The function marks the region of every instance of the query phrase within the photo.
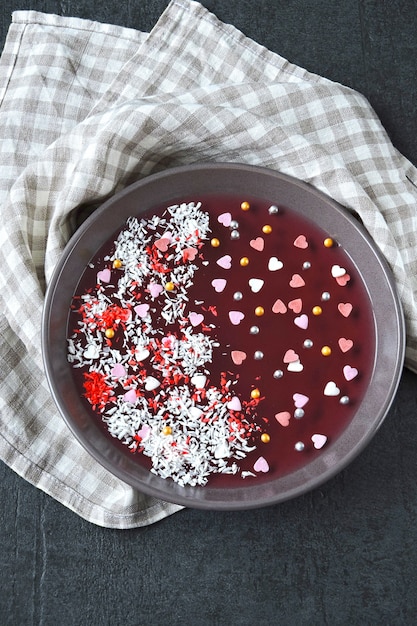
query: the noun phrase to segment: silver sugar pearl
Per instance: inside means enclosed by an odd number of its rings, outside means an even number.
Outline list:
[[[305,446],[303,442],[302,441],[298,441],[294,446],[296,451],[301,452],[305,449]]]
[[[302,266],[304,270],[306,270],[311,268],[311,263],[309,261],[305,261]]]
[[[313,347],[313,341],[310,339],[306,339],[303,344],[305,348],[309,349]]]
[[[236,240],[240,238],[240,234],[239,231],[235,230],[233,230],[230,235],[230,236],[232,240]]]
[[[303,409],[299,408],[297,408],[294,413],[294,417],[297,419],[300,419],[304,417],[305,413]]]
[[[242,292],[241,292],[238,291],[233,294],[233,298],[235,301],[239,301],[242,300],[243,296]]]
[[[282,378],[283,374],[283,371],[281,370],[275,370],[273,374],[273,376],[275,379],[279,379]]]
[[[269,214],[271,215],[275,214],[279,212],[279,210],[278,206],[274,205],[271,205],[268,210]]]
[[[232,230],[236,230],[239,226],[239,224],[237,220],[232,220],[230,223],[230,229]]]
[[[339,401],[341,403],[339,404],[345,405],[349,404],[350,400],[348,396],[342,396]]]
[[[321,296],[321,299],[322,301],[326,301],[330,300],[330,296],[331,297],[329,292],[323,292]]]
[[[259,327],[257,326],[252,326],[250,329],[250,334],[255,335],[259,333]]]
[[[254,359],[257,360],[262,360],[264,356],[264,353],[262,351],[258,350],[254,352]]]

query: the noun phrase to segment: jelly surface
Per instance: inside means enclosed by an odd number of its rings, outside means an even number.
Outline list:
[[[268,202],[254,198],[238,198],[219,194],[195,198],[182,198],[177,202],[201,202],[201,209],[210,215],[210,233],[193,261],[197,269],[188,291],[187,315],[194,314],[203,318],[195,329],[205,329],[215,343],[211,361],[203,368],[209,384],[217,385],[225,373],[230,379],[234,395],[249,406],[256,427],[249,438],[255,450],[236,462],[240,470],[235,474],[210,474],[210,486],[242,486],[243,481],[265,481],[287,474],[310,462],[335,442],[357,411],[370,382],[375,356],[375,333],[373,313],[368,293],[351,254],[331,239],[333,235],[289,207],[280,205],[278,198]],[[82,295],[95,290],[98,272],[108,268],[112,274],[108,285],[115,284],[124,267],[114,268],[109,261],[113,254],[117,231],[102,247],[85,270],[75,293],[68,323],[68,337],[72,336],[80,321],[79,302]],[[140,302],[151,305],[153,324],[166,328],[165,321],[161,319],[159,301],[142,292]],[[139,452],[133,453],[118,439],[111,438],[113,443],[148,469],[152,461]],[[90,365],[72,369],[78,390],[82,396],[84,376]],[[98,410],[94,411],[85,398],[86,409],[100,424],[106,436],[110,436]],[[166,213],[164,206],[136,216],[144,219]],[[115,349],[123,350],[120,333],[109,340]],[[254,469],[260,458],[267,460],[260,472]],[[277,213],[269,211],[272,202],[280,207]],[[249,210],[242,210],[241,201],[249,202]],[[111,302],[112,294],[110,285],[105,293]],[[178,327],[173,325],[169,332],[178,335]],[[149,398],[155,397],[156,391],[149,391]]]

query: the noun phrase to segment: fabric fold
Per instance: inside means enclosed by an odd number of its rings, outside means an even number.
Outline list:
[[[407,366],[417,371],[417,256],[416,169],[395,149],[366,98],[350,89],[305,71],[244,36],[232,26],[224,24],[196,2],[172,0],[150,35],[78,19],[24,12],[15,13],[0,65],[1,89],[0,123],[5,131],[0,143],[0,186],[2,218],[0,232],[2,331],[0,397],[0,455],[15,471],[91,522],[117,528],[140,526],[157,521],[182,508],[141,495],[102,469],[75,441],[60,418],[49,393],[43,370],[40,341],[40,322],[45,288],[82,209],[97,205],[133,181],[166,168],[198,162],[239,162],[268,167],[306,181],[341,203],[361,219],[392,268],[407,321]]]

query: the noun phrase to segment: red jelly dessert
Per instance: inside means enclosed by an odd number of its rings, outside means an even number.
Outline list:
[[[69,319],[68,355],[81,396],[115,442],[161,478],[169,478],[182,485],[220,484],[233,486],[244,481],[270,480],[310,463],[323,448],[331,445],[354,416],[369,384],[375,356],[375,331],[371,303],[360,275],[348,254],[339,246],[336,238],[288,207],[256,199],[208,195],[198,199],[184,199],[168,207],[162,206],[130,218],[87,266],[73,298]]]

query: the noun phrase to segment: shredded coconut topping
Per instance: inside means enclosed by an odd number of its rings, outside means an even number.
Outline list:
[[[189,318],[199,310],[195,301],[189,309],[188,293],[198,267],[199,254],[210,230],[208,213],[201,211],[201,203],[184,203],[168,207],[163,215],[145,219],[130,217],[114,243],[113,250],[98,267],[90,266],[97,274],[97,283],[74,299],[73,306],[78,322],[68,340],[68,361],[83,372],[84,394],[91,406],[101,417],[111,435],[121,441],[134,453],[141,453],[151,460],[152,472],[164,478],[170,478],[182,485],[205,485],[211,473],[239,473],[238,461],[252,451],[251,436],[259,428],[252,419],[254,402],[243,404],[240,410],[231,410],[233,374],[223,372],[218,381],[211,380],[209,367],[218,344],[210,334],[210,328],[196,330]]]

